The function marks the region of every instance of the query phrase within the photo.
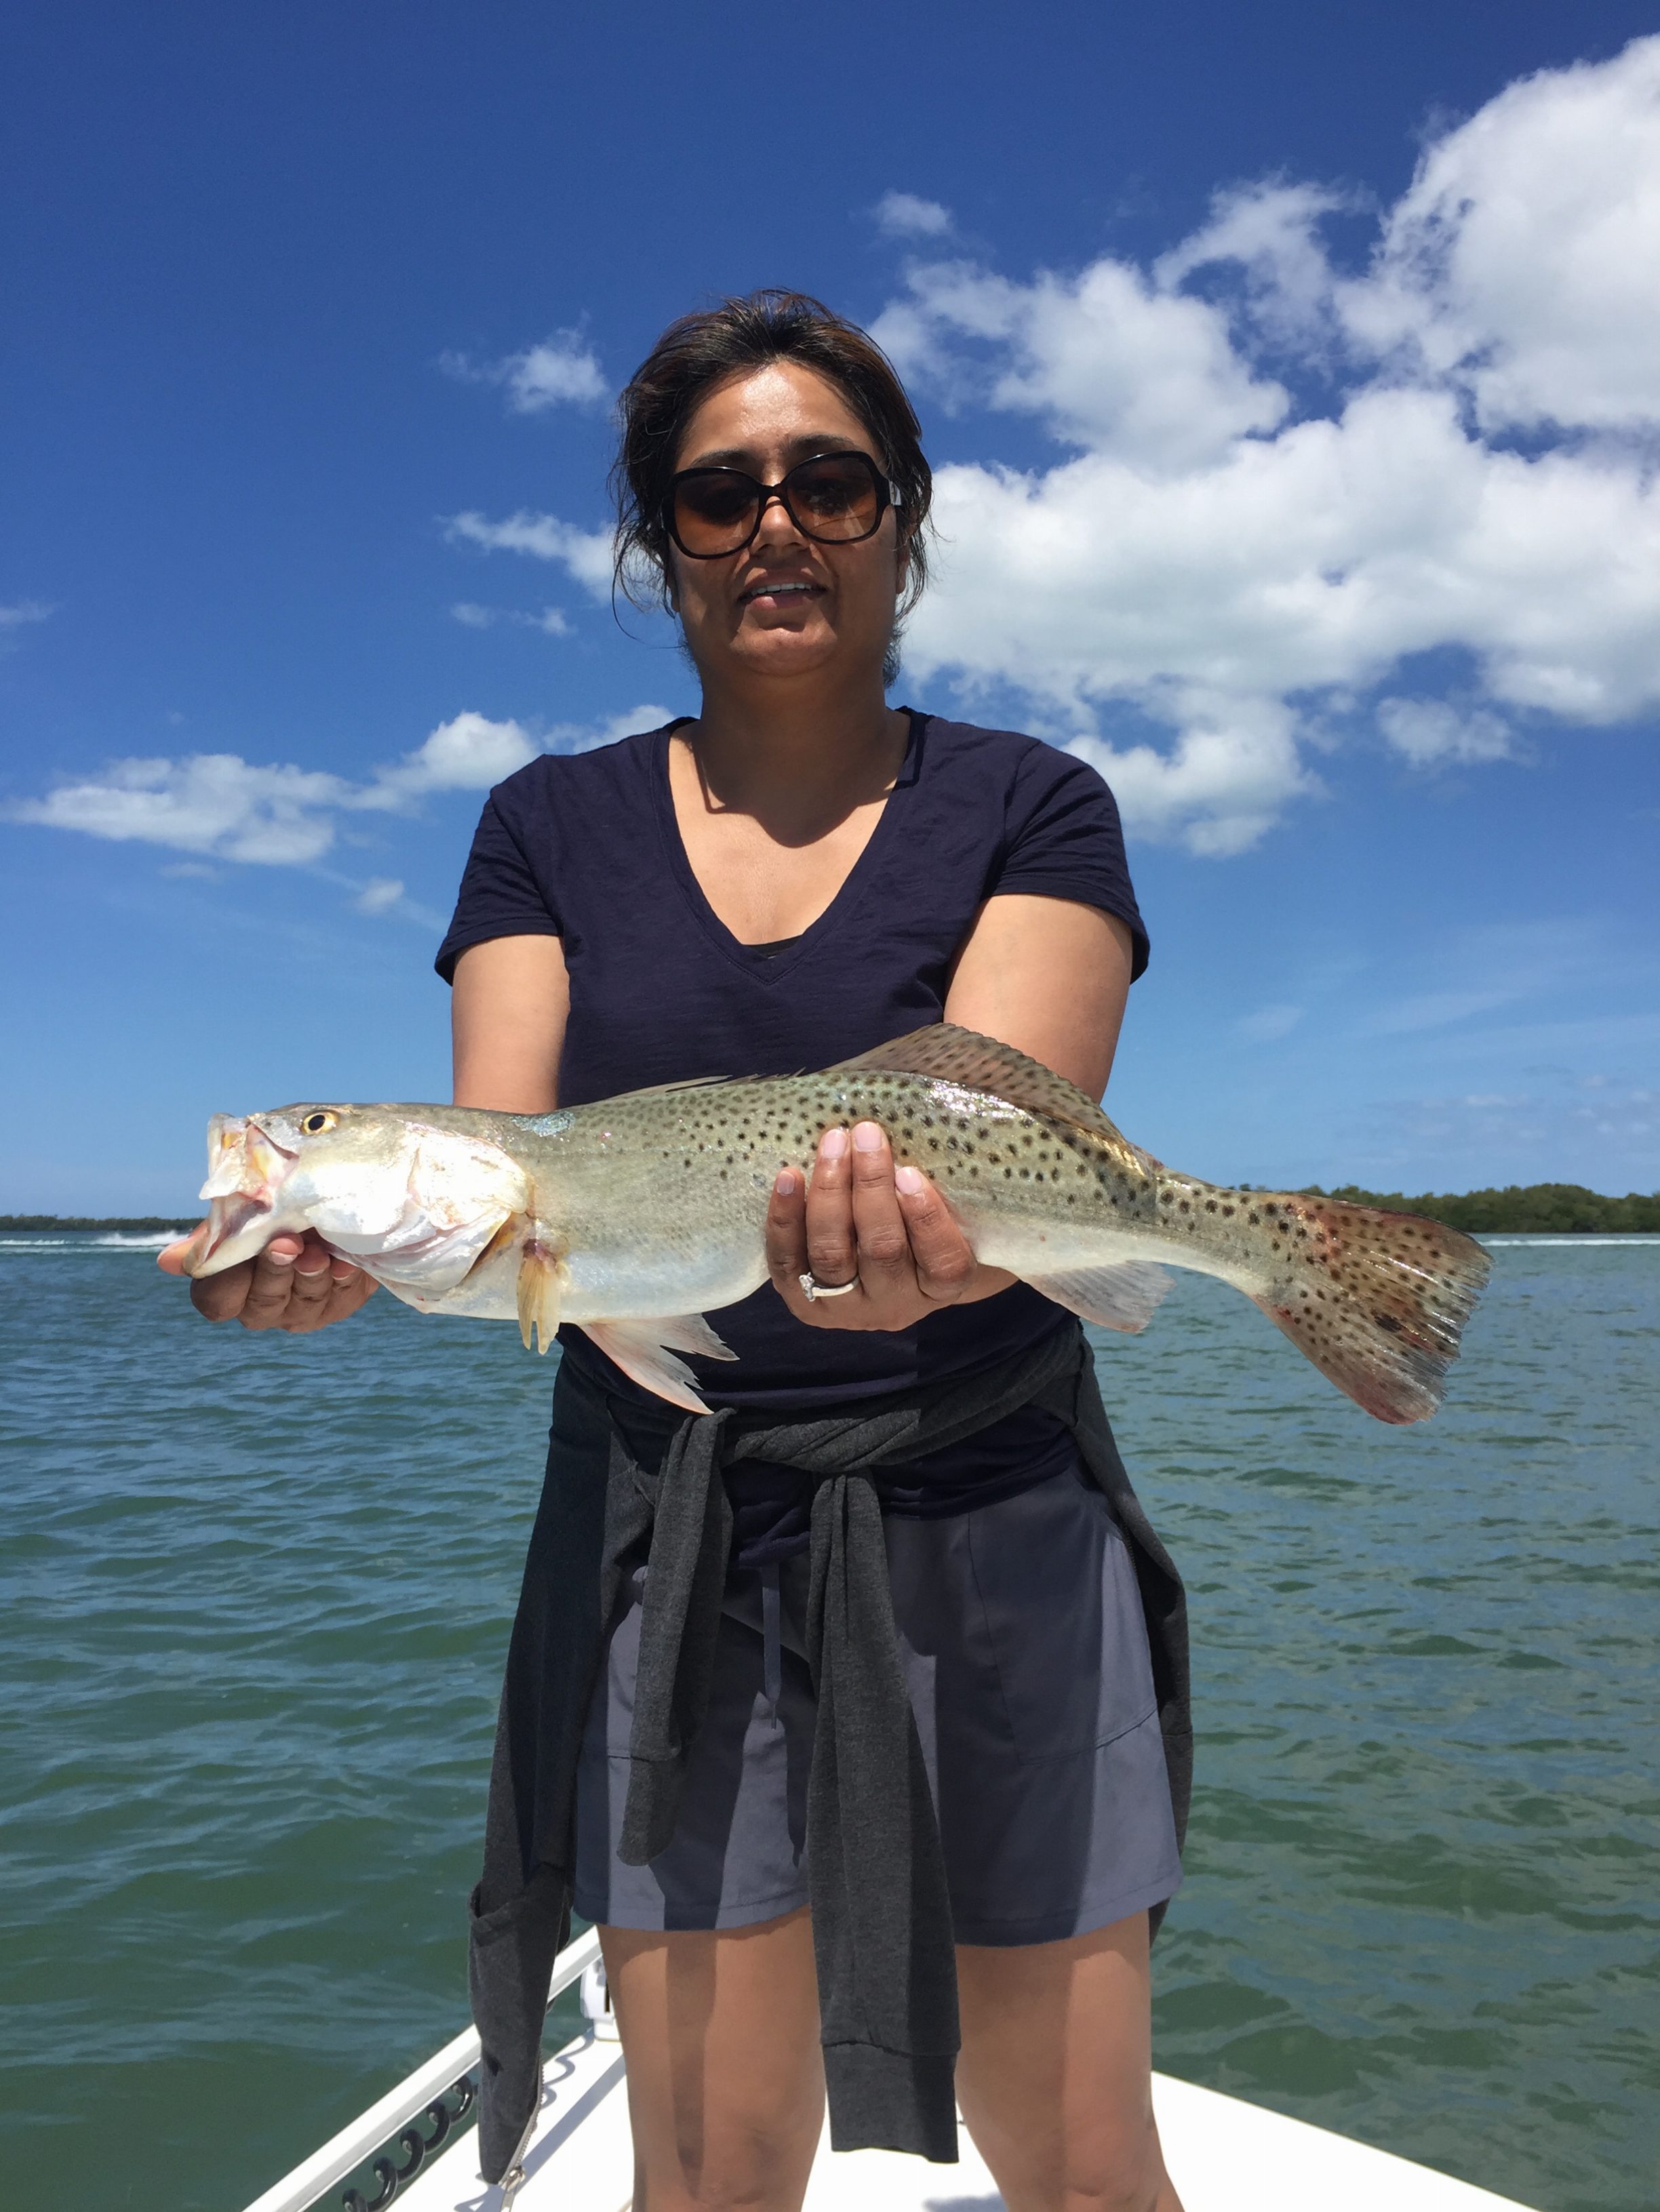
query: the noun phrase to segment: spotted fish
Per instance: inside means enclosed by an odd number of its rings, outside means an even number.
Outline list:
[[[702,1411],[693,1373],[675,1353],[733,1358],[703,1316],[745,1297],[767,1280],[763,1226],[778,1170],[810,1168],[823,1129],[867,1119],[883,1125],[898,1164],[915,1165],[943,1192],[982,1262],[1009,1270],[1061,1305],[1109,1328],[1141,1329],[1170,1284],[1162,1261],[1215,1275],[1242,1291],[1339,1388],[1377,1419],[1403,1424],[1432,1414],[1490,1261],[1473,1240],[1432,1221],[1296,1194],[1225,1189],[1170,1170],[1128,1141],[1083,1091],[1011,1047],[940,1024],[813,1075],[673,1085],[534,1116],[426,1105],[299,1104],[210,1125],[209,1231],[192,1272],[208,1275],[254,1254],[277,1231],[307,1228],[419,1310],[516,1319],[545,1351],[561,1322],[579,1325],[635,1380],[678,1405]]]

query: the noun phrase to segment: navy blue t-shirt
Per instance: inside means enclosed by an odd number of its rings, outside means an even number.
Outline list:
[[[1137,975],[1147,954],[1111,792],[1087,764],[1030,737],[913,714],[906,760],[867,844],[831,904],[806,931],[781,947],[745,945],[719,921],[696,881],[675,817],[667,767],[672,725],[579,756],[538,757],[489,794],[436,967],[447,981],[468,946],[508,935],[561,937],[571,991],[557,1097],[567,1106],[678,1079],[781,1075],[826,1066],[941,1018],[952,965],[984,901],[1000,893],[1039,894],[1093,906],[1124,920],[1134,933]],[[769,1285],[714,1319],[739,1363],[690,1362],[710,1403],[803,1412],[976,1370],[1029,1346],[1062,1322],[1062,1310],[1024,1284],[897,1332],[822,1331],[795,1320]],[[1024,1412],[953,1449],[886,1472],[880,1486],[889,1510],[932,1516],[1008,1495],[1059,1470],[1069,1448],[1065,1431],[1048,1416]],[[799,1473],[746,1463],[730,1475],[742,1558],[753,1561],[801,1541],[810,1485]],[[561,1330],[562,1346],[626,1395],[635,1389],[580,1331]]]

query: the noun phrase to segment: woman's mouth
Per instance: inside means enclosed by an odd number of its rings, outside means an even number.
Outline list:
[[[781,607],[798,605],[822,594],[822,586],[806,580],[766,580],[750,586],[740,594],[740,604]]]

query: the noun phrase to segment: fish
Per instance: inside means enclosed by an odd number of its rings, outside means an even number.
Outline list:
[[[873,1120],[886,1131],[897,1165],[914,1165],[935,1183],[982,1263],[1007,1270],[1087,1322],[1130,1334],[1144,1328],[1171,1284],[1168,1264],[1215,1276],[1248,1296],[1305,1357],[1366,1413],[1392,1425],[1433,1414],[1491,1261],[1473,1239],[1432,1220],[1304,1194],[1226,1188],[1171,1170],[1128,1139],[1085,1091],[1014,1048],[942,1022],[812,1074],[676,1083],[533,1115],[425,1104],[301,1103],[210,1122],[207,1233],[188,1264],[199,1278],[252,1258],[278,1231],[307,1230],[419,1311],[518,1321],[525,1344],[547,1350],[562,1322],[580,1328],[638,1384],[689,1412],[708,1410],[684,1355],[734,1359],[707,1318],[765,1284],[764,1224],[775,1176],[786,1167],[809,1173],[824,1129]]]

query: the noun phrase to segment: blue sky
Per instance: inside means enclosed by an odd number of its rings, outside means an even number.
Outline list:
[[[1560,1177],[1614,1190],[1660,1184],[1660,963],[1655,926],[1660,625],[1660,50],[1651,12],[1619,5],[844,5],[830,14],[359,2],[352,7],[22,6],[3,33],[9,126],[0,152],[0,886],[9,1048],[0,1064],[0,1207],[190,1211],[206,1115],[301,1096],[446,1096],[447,998],[429,965],[487,782],[539,746],[578,745],[693,701],[663,624],[611,611],[601,588],[607,399],[668,318],[707,295],[787,282],[875,325],[913,382],[940,483],[941,580],[914,623],[901,698],[1076,745],[1119,789],[1153,943],[1108,1102],[1129,1133],[1177,1164],[1220,1179],[1435,1188]]]

